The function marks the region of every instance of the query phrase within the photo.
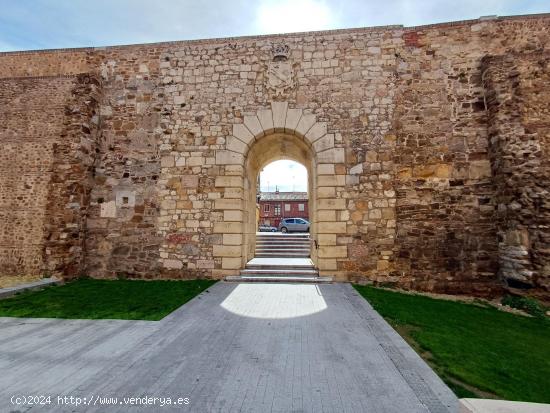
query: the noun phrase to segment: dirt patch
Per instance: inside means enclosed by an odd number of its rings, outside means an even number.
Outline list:
[[[38,281],[43,278],[39,276],[0,276],[0,288],[6,288],[33,282]]]

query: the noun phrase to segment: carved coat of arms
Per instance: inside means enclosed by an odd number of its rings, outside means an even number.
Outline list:
[[[289,49],[288,45],[277,45],[272,48],[273,54],[273,61],[268,63],[266,82],[266,87],[270,90],[274,91],[276,96],[283,94],[295,86],[293,68],[291,62],[288,61]]]

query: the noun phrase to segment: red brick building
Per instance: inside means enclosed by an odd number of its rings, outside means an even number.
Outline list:
[[[261,192],[259,202],[259,224],[271,225],[277,228],[282,218],[292,218],[297,217],[309,219],[308,200],[308,196],[307,192]]]

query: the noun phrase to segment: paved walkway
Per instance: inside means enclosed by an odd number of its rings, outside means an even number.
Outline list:
[[[0,318],[0,411],[28,411],[30,407],[12,406],[9,400],[12,395],[53,395],[51,406],[32,406],[29,411],[65,411],[246,412],[454,412],[458,410],[456,398],[429,368],[357,293],[349,284],[322,285],[280,284],[233,284],[221,282],[159,322],[103,320],[68,320]],[[107,407],[57,406],[57,395],[80,397],[94,400],[98,397],[127,397],[189,397],[189,404],[176,408],[158,406],[138,409],[121,405]]]

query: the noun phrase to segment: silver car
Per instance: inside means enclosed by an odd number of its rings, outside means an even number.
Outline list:
[[[279,224],[279,231],[284,233],[289,232],[308,232],[310,227],[310,222],[302,218],[284,218]]]

